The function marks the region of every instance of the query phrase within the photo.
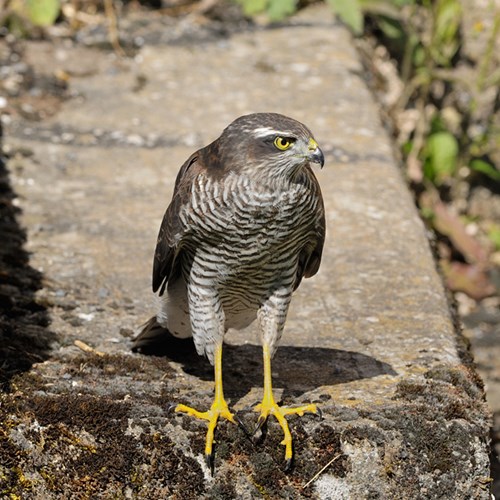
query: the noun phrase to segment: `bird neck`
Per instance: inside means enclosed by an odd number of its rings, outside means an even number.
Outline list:
[[[263,191],[288,190],[293,188],[298,184],[304,184],[305,178],[303,167],[300,167],[291,172],[290,170],[285,171],[278,169],[274,169],[270,170],[269,168],[263,169],[256,174],[255,170],[244,174],[247,178],[250,184],[255,185],[258,189]]]

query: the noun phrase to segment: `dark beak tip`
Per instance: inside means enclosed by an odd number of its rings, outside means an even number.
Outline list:
[[[324,167],[325,159],[324,155],[321,149],[317,148],[314,152],[311,157],[311,161],[320,165],[320,169]]]

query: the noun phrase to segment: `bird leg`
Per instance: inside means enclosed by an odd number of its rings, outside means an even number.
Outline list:
[[[214,361],[215,383],[215,397],[210,409],[203,413],[183,404],[178,404],[175,409],[176,412],[181,412],[194,417],[208,421],[208,428],[206,436],[205,452],[205,456],[208,467],[213,470],[213,454],[214,432],[219,418],[224,418],[236,424],[234,416],[229,410],[223,394],[222,371],[222,345],[218,345],[216,348]]]
[[[307,412],[317,414],[321,414],[315,404],[310,404],[297,407],[280,407],[275,401],[272,388],[271,363],[271,357],[269,344],[264,341],[263,346],[264,376],[264,395],[261,403],[255,407],[255,411],[260,412],[256,429],[257,432],[265,423],[270,415],[274,415],[283,430],[284,438],[281,444],[285,446],[285,469],[287,470],[291,467],[293,454],[292,443],[292,438],[286,418],[287,415],[295,414],[302,416]]]

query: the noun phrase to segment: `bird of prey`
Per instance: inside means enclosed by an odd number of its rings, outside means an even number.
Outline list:
[[[315,275],[319,268],[325,236],[325,216],[320,188],[311,168],[311,163],[324,164],[324,156],[308,127],[293,119],[276,113],[256,113],[240,117],[231,123],[217,140],[192,154],[182,166],[177,177],[171,202],[167,209],[160,227],[154,259],[152,285],[162,298],[160,312],[148,322],[135,340],[135,349],[140,348],[165,331],[178,338],[193,337],[197,352],[207,357],[214,367],[215,381],[215,398],[209,410],[203,412],[179,403],[174,410],[208,421],[205,451],[208,466],[213,468],[213,449],[214,433],[219,417],[235,423],[235,416],[229,409],[224,397],[222,379],[222,352],[224,335],[229,328],[243,329],[257,319],[263,348],[264,390],[262,402],[255,408],[259,413],[257,429],[263,426],[269,415],[273,415],[283,429],[286,467],[290,467],[292,459],[292,438],[285,416],[293,414],[320,413],[315,404],[296,407],[279,407],[273,395],[271,372],[271,360],[283,331],[292,294],[303,278]]]

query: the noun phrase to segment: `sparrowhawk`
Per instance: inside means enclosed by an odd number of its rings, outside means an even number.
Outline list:
[[[271,375],[271,359],[282,334],[292,294],[303,278],[315,275],[319,268],[325,236],[324,208],[319,185],[311,169],[311,163],[324,164],[324,155],[307,127],[293,119],[276,113],[257,113],[240,117],[231,123],[218,139],[190,156],[178,173],[171,202],[166,211],[159,232],[153,266],[153,292],[158,291],[162,299],[160,312],[148,322],[135,340],[135,348],[139,348],[166,330],[176,337],[184,338],[192,336],[198,354],[207,356],[215,371],[215,398],[209,411],[201,412],[182,404],[177,405],[175,410],[208,421],[205,452],[209,467],[213,462],[213,438],[218,418],[236,422],[223,396],[222,373],[222,346],[225,333],[229,328],[242,329],[257,319],[263,348],[264,374],[264,392],[262,402],[255,408],[259,413],[257,428],[261,427],[270,415],[274,415],[283,429],[286,465],[290,466],[292,458],[292,439],[285,415],[320,412],[314,404],[290,408],[277,406],[273,395]]]

